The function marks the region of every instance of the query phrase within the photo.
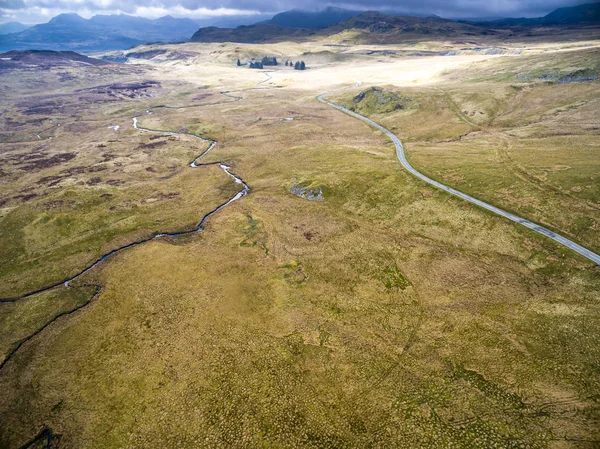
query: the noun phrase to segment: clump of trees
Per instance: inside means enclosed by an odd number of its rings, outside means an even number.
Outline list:
[[[266,66],[274,66],[278,65],[278,61],[277,61],[276,57],[269,57],[265,56],[259,61],[255,61],[253,60],[248,63],[249,68],[259,69],[263,69],[265,65]],[[238,59],[236,64],[238,67],[242,65],[243,65],[239,59]]]
[[[268,57],[266,56],[262,58],[261,63],[262,65],[269,66],[274,66],[278,65],[278,63],[276,57]]]
[[[305,62],[303,61],[297,61],[294,65],[294,69],[297,70],[305,70],[306,68]]]
[[[266,66],[275,66],[279,64],[276,57],[269,57],[265,56],[259,61],[250,61],[247,65],[251,68],[258,69],[262,69]],[[295,70],[305,70],[306,66],[304,61],[298,61],[294,62],[286,59],[285,64],[286,67],[294,67]],[[244,65],[238,58],[236,64],[239,68],[239,66]]]

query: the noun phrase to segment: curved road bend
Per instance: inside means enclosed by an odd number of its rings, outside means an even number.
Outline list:
[[[403,146],[397,136],[387,129],[372,120],[325,99],[323,97],[340,91],[336,91],[320,95],[316,98],[321,102],[356,118],[378,129],[388,136],[395,146],[396,150],[396,154],[403,167],[412,174],[427,183],[485,209],[522,225],[553,240],[558,243],[576,252],[600,266],[600,256],[588,249],[548,229],[480,200],[445,185],[426,176],[415,169],[408,161],[405,154]],[[361,85],[363,83],[358,83],[357,86]]]

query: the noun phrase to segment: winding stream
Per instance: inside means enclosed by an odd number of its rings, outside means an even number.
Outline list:
[[[238,200],[248,194],[250,190],[249,186],[240,178],[230,171],[230,167],[221,162],[201,164],[197,162],[217,145],[217,141],[200,137],[200,136],[191,133],[179,132],[169,132],[141,127],[138,123],[138,116],[133,117],[133,127],[138,130],[155,133],[160,133],[167,136],[179,134],[183,135],[187,135],[204,142],[211,142],[208,148],[199,155],[193,159],[189,166],[192,168],[197,168],[202,166],[217,165],[230,177],[238,184],[242,184],[242,189],[229,199],[203,216],[201,220],[194,229],[186,231],[171,233],[157,233],[150,237],[118,248],[102,256],[95,262],[71,278],[66,280],[62,283],[65,287],[69,287],[70,283],[74,281],[96,267],[99,264],[126,249],[132,248],[147,242],[161,238],[168,237],[174,238],[202,231],[205,223],[209,217],[233,202]],[[152,112],[148,109],[147,113]]]
[[[166,237],[174,238],[195,233],[201,232],[208,218],[229,205],[247,195],[250,191],[250,187],[238,176],[231,171],[231,167],[222,162],[199,163],[201,159],[217,145],[217,141],[186,132],[172,132],[147,128],[140,126],[138,120],[138,115],[132,118],[134,128],[141,131],[161,134],[166,136],[173,135],[187,135],[203,142],[210,142],[209,147],[193,159],[189,164],[190,168],[195,168],[212,165],[217,165],[242,188],[232,197],[204,215],[200,221],[193,229],[174,233],[155,233],[149,237],[117,248],[105,254],[70,278],[43,288],[16,297],[0,299],[0,303],[11,303],[63,286],[70,289],[70,284],[108,259],[124,250],[138,246],[147,242]],[[18,342],[6,355],[0,363],[0,372],[16,352],[26,343],[50,325],[63,316],[69,315],[81,309],[91,303],[102,291],[102,286],[94,284],[85,284],[81,287],[92,286],[97,289],[89,300],[74,309],[58,314],[33,333]],[[243,97],[235,97],[225,92],[220,92],[234,101],[239,101]],[[149,108],[145,114],[153,113]]]
[[[159,238],[169,237],[174,238],[202,231],[205,224],[209,217],[236,201],[247,195],[250,191],[250,187],[239,177],[231,171],[231,167],[222,162],[200,163],[201,159],[217,145],[217,141],[186,132],[172,132],[147,128],[140,126],[138,121],[139,115],[132,118],[134,128],[141,131],[170,135],[187,135],[204,142],[210,142],[209,147],[192,160],[189,164],[190,168],[197,168],[202,166],[217,165],[238,184],[243,188],[226,201],[204,215],[195,228],[190,230],[173,233],[155,233],[149,237],[117,248],[105,254],[70,278],[36,290],[18,296],[6,298],[0,298],[0,303],[13,303],[20,300],[61,287],[70,288],[71,283],[111,257],[125,250]],[[70,315],[84,308],[102,293],[103,287],[97,284],[83,284],[77,287],[94,287],[95,291],[86,302],[70,310],[59,313],[31,334],[17,342],[0,363],[0,372],[21,347],[48,327],[62,317]],[[283,86],[264,86],[236,90],[220,91],[219,94],[229,99],[228,103],[240,101],[244,98],[234,93],[252,90],[261,90],[275,88],[280,88]],[[197,104],[181,106],[158,105],[145,111],[147,115],[153,114],[152,109],[176,109],[198,107],[226,103],[222,101],[218,102]],[[257,83],[259,86],[272,78],[267,72],[262,72],[267,78]]]

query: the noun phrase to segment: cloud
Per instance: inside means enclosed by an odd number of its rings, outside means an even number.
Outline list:
[[[210,9],[206,8],[188,9],[178,5],[170,8],[151,6],[139,6],[135,7],[134,15],[150,18],[157,18],[169,15],[176,17],[199,18],[207,18],[228,16],[253,15],[261,14],[256,10],[245,10],[225,8]]]
[[[0,10],[3,9],[7,9],[11,10],[16,9],[21,9],[26,8],[26,6],[23,0],[0,0]]]
[[[377,10],[408,14],[436,14],[447,18],[464,17],[490,17],[541,16],[559,7],[585,3],[587,0],[329,0],[325,2],[321,0],[131,0],[127,1],[119,0],[0,0],[0,18],[8,18],[20,20],[29,23],[46,21],[56,15],[66,12],[75,12],[87,18],[95,14],[125,13],[152,18],[168,15],[176,17],[205,18],[234,15],[250,15],[262,13],[272,13],[292,9],[321,9],[327,6],[335,6],[349,9],[364,10]]]

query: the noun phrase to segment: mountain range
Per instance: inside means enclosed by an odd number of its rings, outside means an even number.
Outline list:
[[[199,27],[216,24],[222,27],[233,27],[246,23],[254,23],[257,19],[264,19],[266,16],[229,16],[218,18],[196,20],[166,16],[154,20],[122,14],[116,15],[98,15],[85,19],[76,14],[62,14],[52,18],[49,22],[28,27],[21,24],[16,25],[4,24],[8,29],[7,33],[0,32],[0,51],[33,49],[54,50],[93,51],[123,49],[149,42],[166,42],[187,41]],[[18,25],[25,27],[19,29]]]
[[[197,20],[167,16],[154,20],[128,15],[98,15],[85,19],[76,14],[62,14],[53,18],[47,23],[27,27],[18,23],[0,24],[0,51],[33,49],[46,50],[100,51],[124,49],[150,42],[177,42],[182,41],[209,42],[229,42],[252,43],[310,39],[316,36],[330,36],[349,29],[358,30],[356,41],[365,43],[392,42],[399,38],[419,38],[425,35],[445,37],[471,36],[496,34],[503,28],[516,28],[560,25],[567,26],[600,24],[600,3],[592,3],[568,8],[560,8],[541,18],[502,19],[490,21],[456,21],[433,16],[424,17],[400,16],[371,11],[363,12],[330,7],[320,11],[311,12],[294,10],[280,13],[266,20],[265,16],[231,16],[220,18]]]
[[[200,28],[190,39],[196,42],[227,42],[254,43],[309,39],[317,35],[324,37],[331,36],[350,29],[359,31],[353,39],[357,43],[376,43],[393,42],[399,39],[421,38],[425,35],[451,38],[484,35],[504,34],[503,29],[543,26],[565,26],[596,25],[600,24],[600,3],[593,3],[565,8],[560,8],[541,18],[504,19],[489,21],[472,21],[443,19],[435,15],[424,17],[390,15],[374,11],[360,12],[330,8],[317,13],[309,13],[298,11],[291,11],[279,14],[269,21],[230,29],[211,27]],[[340,16],[345,12],[348,17],[338,23],[332,23],[336,15]]]
[[[180,41],[187,40],[192,33],[198,28],[198,24],[190,19],[177,19],[167,16],[154,20],[125,15],[97,15],[89,19],[85,19],[76,14],[62,14],[51,19],[48,23],[36,25],[18,33],[9,34],[0,36],[0,50],[20,50],[27,49],[50,50],[73,50],[78,51],[122,49],[152,41]]]
[[[373,11],[366,11],[323,29],[317,29],[306,27],[292,27],[282,26],[270,23],[263,23],[247,26],[241,26],[234,29],[226,29],[214,27],[201,28],[192,36],[191,40],[197,42],[224,42],[257,43],[275,42],[286,40],[304,40],[311,39],[317,36],[325,37],[334,35],[351,29],[356,31],[352,40],[362,43],[392,42],[400,38],[421,37],[425,35],[445,37],[452,37],[470,35],[490,34],[494,32],[481,26],[433,17],[417,17],[395,16]]]

